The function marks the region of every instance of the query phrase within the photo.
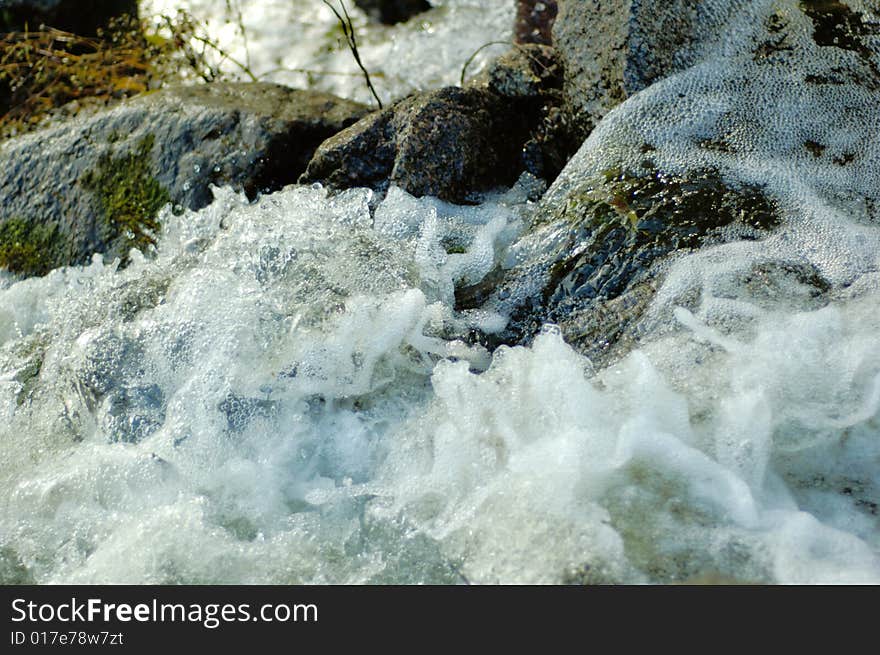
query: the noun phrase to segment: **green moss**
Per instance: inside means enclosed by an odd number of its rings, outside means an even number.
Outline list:
[[[53,224],[43,225],[17,218],[12,218],[0,223],[0,268],[5,268],[11,272],[29,276],[44,275],[61,263],[62,243],[57,226]]]
[[[148,135],[139,141],[133,151],[119,156],[104,155],[98,162],[96,169],[85,174],[82,179],[84,186],[98,195],[104,212],[105,224],[102,236],[109,242],[118,242],[121,238],[123,249],[126,253],[132,247],[142,250],[155,244],[155,235],[161,226],[156,217],[160,209],[171,200],[169,193],[152,175],[151,154],[154,143],[154,135]]]

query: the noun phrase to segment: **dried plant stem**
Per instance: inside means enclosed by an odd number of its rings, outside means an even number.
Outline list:
[[[328,6],[337,18],[342,28],[347,41],[348,46],[351,51],[356,62],[363,74],[367,85],[377,103],[380,110],[384,107],[371,81],[369,73],[363,64],[361,60],[357,44],[355,32],[350,16],[347,11],[345,4],[343,0],[338,0],[342,10],[342,14],[331,4],[329,0],[323,0],[324,4]]]

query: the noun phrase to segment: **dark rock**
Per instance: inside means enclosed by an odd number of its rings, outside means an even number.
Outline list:
[[[136,0],[0,0],[0,32],[21,31],[27,26],[30,30],[38,30],[41,24],[80,35],[93,36],[113,19],[125,15],[138,17],[138,4]]]
[[[497,59],[490,65],[488,75],[488,88],[496,94],[513,98],[531,98],[541,96],[561,87],[562,77],[562,69],[559,63],[555,49],[546,45],[531,44],[527,45],[518,45]]]
[[[564,193],[549,193],[540,206],[541,226],[526,238],[533,244],[551,244],[540,258],[530,260],[508,271],[494,295],[494,303],[512,318],[505,333],[499,336],[499,343],[528,343],[546,321],[558,324],[565,338],[600,365],[633,343],[635,326],[654,294],[659,264],[671,253],[735,239],[754,239],[779,225],[777,209],[758,186],[733,187],[723,181],[716,171],[695,171],[686,176],[670,175],[648,167],[635,172],[608,171],[598,179],[584,179]]]
[[[518,0],[515,27],[515,42],[521,44],[533,44],[552,45],[552,27],[558,13],[558,5],[557,0]]]
[[[42,252],[50,251],[43,270],[64,264],[85,262],[96,251],[124,259],[130,248],[150,245],[156,228],[156,211],[168,202],[196,210],[213,200],[209,185],[231,185],[251,196],[295,182],[320,143],[367,113],[363,106],[322,93],[293,90],[273,84],[216,84],[171,88],[122,103],[113,109],[0,143],[0,224],[42,226],[29,231],[41,237],[52,235],[54,243],[39,245]],[[24,257],[31,251],[18,241],[15,256]],[[21,270],[25,273],[46,271]]]
[[[483,84],[492,92],[511,99],[520,106],[532,125],[530,137],[523,146],[521,157],[524,169],[551,184],[578,147],[571,137],[565,115],[561,110],[562,69],[555,48],[537,44],[515,45],[517,46],[493,62],[483,80],[475,81]]]
[[[486,89],[449,87],[407,98],[384,110],[372,114],[331,138],[319,147],[300,182],[320,182],[334,188],[365,186],[384,191],[391,183],[416,196],[431,195],[453,202],[467,202],[474,193],[498,186],[511,184],[522,170],[521,150],[529,135],[530,119],[516,104]]]
[[[385,24],[394,24],[407,21],[413,16],[431,9],[432,5],[426,0],[355,0],[355,4],[373,18]]]

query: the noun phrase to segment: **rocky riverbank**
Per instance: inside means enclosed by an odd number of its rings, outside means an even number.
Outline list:
[[[754,240],[784,228],[787,198],[754,169],[757,161],[783,156],[809,174],[832,167],[840,190],[874,193],[863,181],[873,169],[870,152],[853,140],[876,120],[874,33],[868,16],[842,3],[789,2],[774,9],[718,1],[694,11],[689,4],[559,2],[555,4],[519,2],[516,31],[521,42],[464,88],[445,88],[412,95],[379,112],[324,94],[255,83],[174,87],[1,144],[0,191],[3,196],[0,254],[9,270],[23,274],[43,273],[59,265],[86,263],[94,252],[126,260],[129,248],[150,248],[160,227],[155,217],[163,204],[196,210],[211,201],[210,185],[230,185],[252,197],[292,183],[320,183],[335,189],[367,186],[384,194],[392,184],[416,196],[429,195],[460,203],[476,202],[484,191],[512,184],[524,173],[554,184],[531,218],[534,226],[517,249],[533,253],[504,271],[497,291],[483,285],[478,295],[511,319],[506,332],[487,339],[491,343],[526,343],[546,320],[559,323],[569,339],[597,358],[622,338],[636,338],[638,320],[662,278],[663,261],[678,251],[739,239]],[[829,285],[814,263],[776,261],[771,266],[812,282],[819,293]],[[630,96],[640,96],[594,133],[604,116]],[[768,132],[769,125],[797,120],[784,135]],[[767,88],[774,89],[773,103],[762,103]],[[841,142],[841,120],[852,131]],[[564,164],[590,134],[578,157]],[[670,125],[680,126],[670,143]]]

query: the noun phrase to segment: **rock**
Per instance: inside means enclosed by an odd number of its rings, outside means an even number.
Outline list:
[[[515,27],[514,31],[516,44],[531,44],[552,45],[552,27],[558,13],[558,0],[518,0]]]
[[[629,31],[618,69],[622,104],[607,112],[543,198],[531,231],[513,246],[495,292],[479,291],[490,300],[483,306],[510,317],[506,333],[496,335],[497,343],[527,343],[544,322],[557,322],[566,338],[601,364],[620,356],[645,334],[676,328],[675,306],[695,313],[716,303],[730,312],[730,297],[742,306],[800,311],[814,310],[836,294],[850,294],[880,246],[880,236],[863,226],[880,224],[880,145],[874,136],[880,127],[880,58],[877,49],[879,15],[855,3],[779,1],[766,4],[715,1],[700,4],[656,3],[656,14],[649,20],[649,2],[627,3],[628,20],[619,23]],[[673,30],[693,34],[676,54],[664,45]],[[674,21],[664,8],[678,6],[683,15]],[[612,3],[601,3],[609,11],[590,20],[610,20]],[[658,50],[639,50],[637,43],[659,44]],[[571,6],[565,2],[560,21]],[[597,94],[612,87],[599,85]]]
[[[514,310],[502,342],[528,343],[546,321],[559,325],[566,339],[598,363],[618,352],[621,338],[631,338],[633,329],[652,298],[658,279],[657,263],[671,253],[737,238],[755,238],[779,224],[778,211],[759,186],[730,187],[715,170],[693,171],[684,176],[665,174],[648,165],[633,173],[613,169],[593,179],[582,177],[574,189],[559,196],[557,188],[551,190],[539,209],[544,222],[525,239],[541,254],[509,272],[495,297]]]
[[[293,183],[303,171],[316,147],[329,136],[355,122],[368,111],[363,106],[323,93],[300,91],[265,83],[219,83],[171,88],[124,102],[108,111],[70,121],[0,144],[0,265],[26,274],[43,273],[58,265],[84,262],[95,252],[125,259],[130,247],[144,248],[152,243],[157,228],[156,211],[167,203],[196,210],[212,201],[209,185],[230,185],[251,195]],[[49,256],[33,259],[34,249]]]
[[[44,24],[51,27],[81,35],[93,36],[113,19],[126,14],[133,17],[138,16],[138,4],[136,0],[0,0],[0,32],[21,31],[27,25],[30,30],[35,30]]]
[[[386,24],[394,24],[407,21],[414,15],[431,9],[432,5],[426,0],[355,0],[355,4],[374,19]]]
[[[711,45],[723,37],[730,20],[750,4],[747,0],[711,0],[704,2],[689,0],[560,0],[559,14],[552,27],[553,44],[558,49],[565,72],[565,94],[568,112],[576,126],[576,135],[581,142],[608,111],[632,95],[660,79],[690,66],[711,50]]]
[[[521,150],[529,135],[529,118],[511,101],[485,89],[449,87],[407,98],[384,110],[373,113],[329,139],[319,147],[301,179],[301,183],[320,182],[334,188],[365,186],[381,191],[394,184],[415,196],[432,195],[451,202],[468,202],[472,194],[495,186],[512,184],[522,170]]]
[[[493,92],[504,97],[519,98],[534,98],[560,88],[562,79],[562,69],[559,63],[555,49],[546,45],[529,44],[517,46],[494,61],[489,68],[487,86]]]
[[[520,105],[533,126],[530,137],[522,148],[523,167],[527,171],[551,184],[576,149],[573,144],[561,105],[562,70],[555,49],[549,46],[537,44],[516,45],[516,46],[491,64],[483,82],[490,91],[506,98],[510,98]]]

